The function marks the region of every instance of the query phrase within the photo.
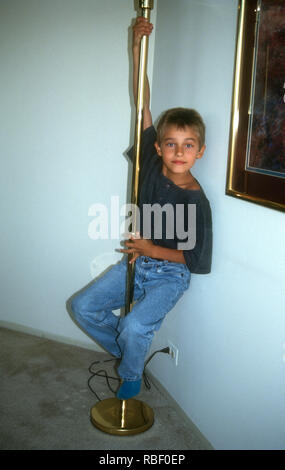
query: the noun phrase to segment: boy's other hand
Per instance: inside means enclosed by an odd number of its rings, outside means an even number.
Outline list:
[[[135,23],[133,27],[133,48],[139,48],[142,37],[145,35],[149,36],[151,33],[153,29],[153,24],[149,22],[146,18],[142,17],[137,17]]]
[[[139,233],[135,234],[137,235],[129,234],[131,235],[129,239],[123,244],[128,248],[124,249],[120,249],[120,252],[129,254],[133,254],[133,256],[130,261],[131,264],[135,262],[136,259],[140,256],[144,256],[153,257],[153,249],[155,245],[153,244],[152,240],[141,238],[140,237]]]

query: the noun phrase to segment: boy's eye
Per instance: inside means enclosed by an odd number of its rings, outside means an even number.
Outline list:
[[[169,143],[166,143],[166,147],[170,148],[174,148],[175,147],[175,143],[171,142],[167,142]],[[185,148],[187,149],[191,149],[193,148],[193,144],[189,143],[187,143],[186,145],[185,143]]]

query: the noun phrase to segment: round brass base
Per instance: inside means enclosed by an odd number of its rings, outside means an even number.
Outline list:
[[[152,409],[145,403],[134,399],[122,400],[115,398],[110,398],[99,402],[91,408],[91,421],[94,426],[109,434],[118,435],[132,435],[144,432],[151,427],[154,421],[154,414]]]

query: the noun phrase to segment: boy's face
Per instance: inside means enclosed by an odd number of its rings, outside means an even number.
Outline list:
[[[187,126],[184,129],[178,128],[174,125],[167,126],[160,145],[156,141],[155,145],[158,155],[162,156],[163,166],[162,171],[164,175],[169,177],[180,174],[180,175],[188,173],[195,163],[196,160],[202,157],[205,150],[205,145],[200,150],[199,137],[193,128]]]

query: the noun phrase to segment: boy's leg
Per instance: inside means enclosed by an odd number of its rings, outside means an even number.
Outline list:
[[[121,357],[121,352],[116,340],[118,333],[117,328],[120,318],[111,311],[121,308],[125,303],[126,281],[126,261],[124,260],[113,266],[107,273],[97,280],[93,282],[90,286],[76,296],[72,301],[71,306],[76,320],[88,334],[115,357]]]
[[[129,398],[138,393],[141,379],[144,367],[145,357],[149,349],[155,331],[159,329],[166,314],[172,309],[189,285],[190,279],[190,274],[185,266],[172,263],[163,266],[163,262],[147,261],[147,269],[144,269],[144,261],[139,258],[139,263],[137,260],[137,270],[136,274],[139,282],[143,283],[144,294],[135,304],[131,312],[125,317],[120,319],[118,330],[121,334],[116,338],[122,352],[122,359],[118,368],[118,372],[124,383],[117,395],[120,398]],[[128,385],[135,386],[136,393],[128,393],[129,389]],[[129,385],[128,382],[134,382]]]

